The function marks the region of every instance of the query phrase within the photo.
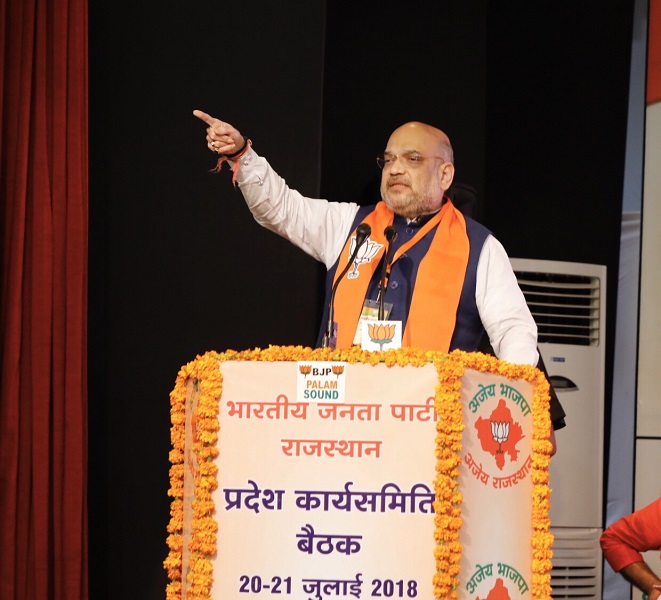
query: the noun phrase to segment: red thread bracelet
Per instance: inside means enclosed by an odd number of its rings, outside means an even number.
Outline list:
[[[232,181],[235,186],[239,165],[238,160],[247,153],[252,144],[251,140],[244,137],[245,143],[241,150],[231,155],[221,155],[218,159],[216,166],[210,172],[217,173],[221,170],[223,163],[230,161],[234,162],[230,168],[233,172]]]

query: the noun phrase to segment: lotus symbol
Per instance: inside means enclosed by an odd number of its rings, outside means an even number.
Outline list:
[[[332,365],[331,367],[333,375],[334,373],[338,379],[341,374],[343,374],[344,370],[344,366],[342,365]]]
[[[299,365],[299,372],[304,375],[304,377],[311,373],[311,369],[312,369],[311,365]]]
[[[359,276],[358,268],[360,264],[368,262],[376,255],[383,246],[383,245],[376,242],[370,241],[368,237],[367,239],[359,249],[353,263],[353,267],[346,277],[349,279],[353,279]],[[354,236],[351,240],[350,244],[349,255],[352,256],[356,245],[356,237]]]
[[[382,352],[383,348],[383,345],[392,342],[395,334],[395,324],[387,325],[380,323],[368,323],[368,334],[372,342],[378,344]]]
[[[501,422],[495,421],[490,421],[492,437],[499,445],[498,453],[502,453],[502,448],[501,450],[502,443],[508,440],[510,427],[510,423],[506,421]]]

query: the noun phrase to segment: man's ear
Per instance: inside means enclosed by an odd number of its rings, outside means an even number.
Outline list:
[[[451,185],[454,178],[455,168],[453,164],[449,162],[443,162],[439,167],[441,179],[441,184],[444,192],[451,186]]]

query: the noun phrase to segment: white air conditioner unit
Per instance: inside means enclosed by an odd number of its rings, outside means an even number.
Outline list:
[[[555,537],[553,567],[551,573],[552,599],[588,599],[601,600],[602,578],[602,555],[598,544],[603,525],[605,363],[606,268],[600,265],[512,258],[511,262],[521,288],[538,327],[539,347],[552,383],[566,414],[567,426],[556,433],[557,451],[550,464],[551,506],[550,513],[552,530]]]

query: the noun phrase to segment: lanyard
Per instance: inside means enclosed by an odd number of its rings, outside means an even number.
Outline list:
[[[432,229],[439,224],[445,212],[445,206],[423,226],[419,230],[411,239],[398,248],[393,257],[393,259],[389,265],[387,265],[387,276],[389,277],[392,266],[405,252],[419,241]]]

